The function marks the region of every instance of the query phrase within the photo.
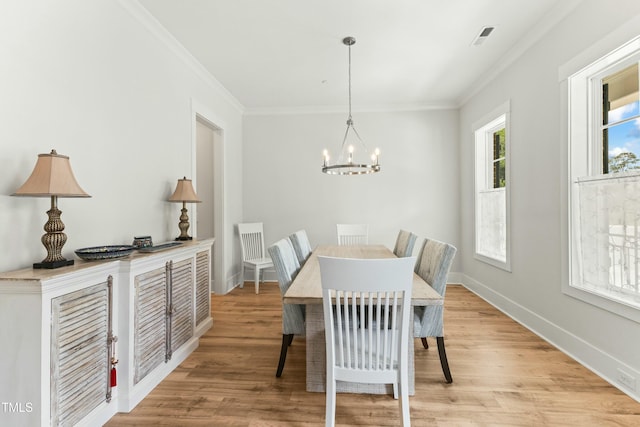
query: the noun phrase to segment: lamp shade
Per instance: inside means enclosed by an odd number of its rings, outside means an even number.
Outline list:
[[[56,150],[52,150],[50,154],[39,154],[37,162],[30,176],[27,180],[13,195],[18,196],[43,197],[55,196],[62,197],[92,197],[80,187],[75,178],[71,168],[68,156],[61,155],[57,154]]]
[[[179,179],[176,188],[174,192],[168,200],[168,201],[173,202],[186,202],[197,203],[201,202],[201,201],[196,194],[194,189],[192,185],[192,180],[184,178],[183,179]]]

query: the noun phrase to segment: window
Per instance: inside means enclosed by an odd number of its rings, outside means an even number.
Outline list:
[[[509,241],[509,195],[508,162],[509,140],[508,127],[509,103],[507,103],[474,126],[475,150],[475,258],[510,272]]]
[[[639,89],[640,36],[579,71],[568,78],[569,144],[569,286],[591,295],[582,299],[618,313],[640,310],[640,122]],[[640,318],[636,313],[626,317]]]

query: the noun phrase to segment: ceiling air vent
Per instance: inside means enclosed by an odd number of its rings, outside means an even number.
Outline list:
[[[487,37],[491,34],[495,27],[489,26],[485,27],[483,27],[479,34],[476,36],[472,43],[472,45],[477,46],[483,43]]]

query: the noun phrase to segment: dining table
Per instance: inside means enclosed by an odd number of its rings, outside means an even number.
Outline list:
[[[283,297],[283,304],[305,304],[306,344],[306,390],[312,392],[324,392],[326,381],[326,345],[324,331],[324,322],[321,277],[318,256],[326,256],[346,258],[371,259],[393,258],[397,256],[384,245],[362,245],[350,246],[328,245],[319,245],[314,249],[309,257],[305,262]],[[442,305],[445,299],[419,276],[414,272],[411,305],[416,306]],[[344,392],[380,394],[393,394],[393,385],[352,383],[337,381],[337,392]],[[415,395],[414,340],[409,338],[409,395]],[[410,332],[413,336],[413,310],[411,310],[410,321]]]

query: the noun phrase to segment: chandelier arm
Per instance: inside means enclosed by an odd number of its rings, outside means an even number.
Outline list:
[[[342,142],[341,149],[344,149],[347,139],[349,131],[349,130],[351,126],[347,126],[346,131],[345,129],[344,137]]]
[[[347,126],[342,143],[340,152],[338,157],[338,161],[340,162],[344,161],[343,155],[344,151],[348,136],[349,130],[351,126]]]
[[[354,124],[352,123],[350,127],[352,128],[356,136],[362,145],[365,150],[367,150],[368,149],[365,142],[362,139],[359,135],[356,129]],[[344,143],[343,144],[344,146]]]

